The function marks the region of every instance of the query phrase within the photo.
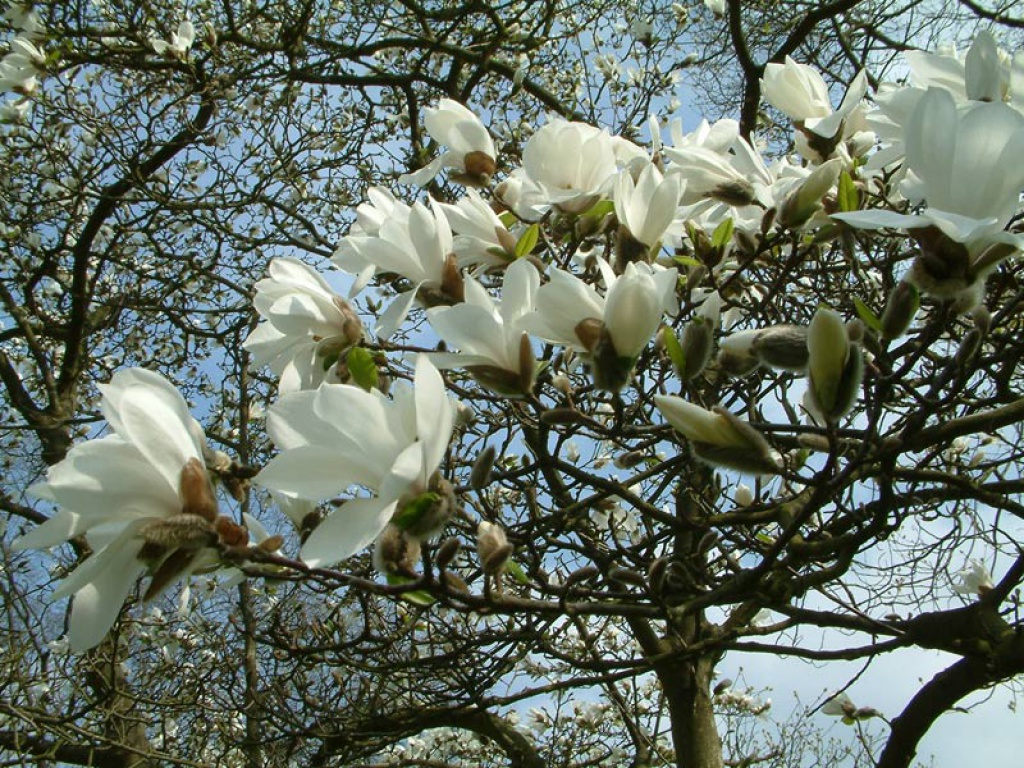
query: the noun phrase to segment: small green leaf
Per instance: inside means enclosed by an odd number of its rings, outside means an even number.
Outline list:
[[[666,328],[663,337],[665,350],[676,371],[677,375],[682,376],[686,366],[686,356],[681,344],[675,334],[670,329]]]
[[[440,501],[439,494],[432,492],[426,492],[405,504],[394,516],[391,522],[400,529],[407,530],[419,523],[426,514],[430,513],[432,507]]]
[[[861,320],[869,327],[878,332],[882,333],[882,325],[881,321],[861,299],[854,297],[853,300],[857,313]]]
[[[498,216],[498,217],[507,229],[512,228],[516,224],[518,220],[515,215],[515,214],[510,211],[505,211]]]
[[[611,200],[600,200],[584,213],[583,215],[594,218],[597,222],[614,211],[614,202]]]
[[[349,351],[346,362],[353,381],[360,387],[368,391],[378,386],[378,375],[377,368],[372,355],[369,351],[361,347],[354,347]]]
[[[522,585],[529,585],[530,581],[520,565],[514,561],[510,559],[505,562],[505,571],[518,583]]]
[[[401,599],[418,606],[429,606],[435,603],[436,599],[428,592],[424,590],[414,590],[398,595]],[[392,586],[397,586],[414,581],[407,577],[395,574],[388,574],[386,577],[387,583]]]
[[[333,366],[337,363],[340,355],[338,354],[334,354],[332,355],[325,355],[322,360],[322,370],[326,372]]]
[[[840,176],[838,187],[838,200],[840,211],[845,212],[855,211],[859,210],[859,193],[850,175],[847,171],[843,171]]]
[[[531,253],[538,242],[540,230],[539,224],[534,223],[525,230],[516,243],[515,252],[516,259],[521,258]]]
[[[731,239],[734,231],[734,224],[732,218],[730,217],[723,220],[716,228],[711,238],[712,247],[719,249],[724,249]]]
[[[681,266],[690,267],[702,266],[702,263],[698,260],[692,257],[680,255],[673,256],[673,261]]]

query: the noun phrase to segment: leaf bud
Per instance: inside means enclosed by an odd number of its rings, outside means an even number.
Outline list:
[[[393,523],[389,523],[376,539],[373,554],[373,565],[380,572],[387,575],[417,578],[416,565],[420,561],[421,549],[419,541]]]

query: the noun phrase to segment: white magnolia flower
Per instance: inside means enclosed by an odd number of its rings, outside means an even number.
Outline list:
[[[948,53],[934,53],[922,51],[909,51],[904,53],[904,58],[911,71],[911,82],[919,88],[937,87],[946,90],[959,102],[970,100],[979,101],[1005,101],[1018,110],[1024,110],[1024,52],[1010,54],[999,48],[994,37],[987,31],[982,31],[975,38],[965,57],[958,56],[955,50]]]
[[[430,209],[417,201],[411,208],[395,200],[394,215],[381,223],[376,234],[349,235],[332,257],[335,264],[345,271],[360,275],[361,284],[376,272],[394,273],[414,284],[411,289],[400,294],[378,320],[377,334],[385,340],[399,328],[417,297],[427,305],[461,300],[463,287],[453,251],[452,233],[447,219],[437,203],[432,200]]]
[[[686,186],[685,180],[677,174],[665,178],[653,163],[646,163],[636,180],[627,168],[619,172],[614,189],[614,203],[616,215],[621,225],[625,227],[632,238],[650,249],[663,238],[676,213],[681,195]]]
[[[851,717],[857,708],[850,697],[844,692],[836,695],[829,699],[820,709],[823,714],[832,716]]]
[[[475,114],[461,104],[450,99],[440,99],[437,107],[425,108],[424,126],[432,138],[449,149],[423,168],[413,173],[399,177],[399,183],[425,186],[444,168],[454,169],[457,173],[452,179],[468,184],[482,186],[488,183],[496,168],[496,151],[488,131]]]
[[[439,368],[465,367],[481,385],[507,396],[523,396],[532,391],[536,365],[528,334],[522,320],[534,311],[540,278],[536,268],[527,260],[521,259],[512,263],[506,271],[500,303],[496,303],[474,278],[468,277],[465,283],[465,301],[452,307],[439,307],[428,310],[428,318],[435,331],[450,346],[461,351],[456,354],[438,354],[431,357]]]
[[[268,365],[280,379],[279,390],[283,392],[313,388],[325,380],[342,353],[362,340],[363,328],[358,316],[345,300],[335,294],[323,278],[312,268],[296,259],[278,258],[270,261],[269,278],[257,282],[254,305],[263,320],[242,345],[252,353],[254,366]]]
[[[985,277],[999,262],[1024,246],[1024,238],[1002,230],[1019,209],[1019,195],[1024,186],[1024,167],[1016,160],[1024,151],[1024,116],[1004,104],[981,102],[958,106],[949,92],[931,87],[916,102],[903,131],[908,175],[902,185],[902,193],[913,202],[924,202],[925,208],[916,216],[882,210],[868,210],[836,214],[832,217],[859,228],[906,228],[919,242],[926,258],[918,258],[906,278],[924,292],[944,298],[955,298],[962,309],[978,303]]]
[[[620,162],[626,164],[631,159],[647,156],[642,150],[624,139],[613,137],[607,131],[582,123],[555,119],[542,127],[528,140],[523,152],[523,169],[530,183],[523,191],[523,200],[520,204],[527,207],[552,205],[567,213],[583,213],[609,191]]]
[[[705,136],[709,141],[665,148],[665,154],[671,161],[667,175],[680,174],[687,181],[680,201],[686,206],[709,198],[739,208],[757,202],[771,202],[765,196],[774,179],[757,151],[742,137],[732,134],[730,125],[726,124],[717,134]],[[724,145],[723,139],[731,139],[730,144]]]
[[[655,269],[645,263],[629,263],[622,275],[617,276],[602,258],[597,261],[607,290],[603,296],[589,284],[567,272],[552,268],[549,282],[540,288],[537,299],[537,311],[523,320],[524,325],[534,334],[549,341],[571,347],[589,356],[597,384],[615,392],[627,383],[636,359],[656,331],[665,312],[674,313],[677,308],[675,292],[678,271]]]
[[[982,596],[995,587],[991,574],[982,562],[977,560],[972,560],[970,566],[958,573],[959,583],[953,587],[953,591],[957,594]]]
[[[115,434],[74,446],[63,460],[49,469],[46,482],[33,486],[29,492],[60,507],[51,519],[14,542],[16,549],[51,547],[84,533],[95,552],[56,589],[55,599],[73,595],[69,639],[76,652],[90,648],[100,642],[114,622],[136,579],[148,569],[155,575],[149,593],[159,592],[169,581],[216,562],[214,523],[217,516],[216,503],[203,461],[204,435],[178,391],[159,374],[142,369],[118,371],[109,384],[101,385],[102,412]]]
[[[452,204],[439,203],[455,234],[453,249],[460,268],[469,268],[479,265],[489,268],[502,268],[515,258],[515,249],[517,238],[476,190],[469,188],[467,196]]]
[[[455,405],[446,395],[440,374],[425,355],[417,359],[414,387],[395,387],[393,400],[376,390],[369,393],[356,386],[323,383],[318,389],[287,394],[268,410],[267,429],[281,452],[256,476],[257,483],[290,497],[317,500],[331,497],[357,484],[375,495],[348,500],[336,507],[309,536],[299,555],[311,566],[342,561],[374,541],[401,508],[438,489],[436,474],[454,428]]]
[[[176,31],[171,33],[169,41],[165,41],[157,38],[150,38],[149,42],[154,51],[158,54],[180,59],[185,59],[195,40],[195,29],[191,21],[185,20],[180,23]]]

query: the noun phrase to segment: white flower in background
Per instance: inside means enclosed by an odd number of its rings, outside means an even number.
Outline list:
[[[844,692],[836,695],[829,699],[821,708],[822,714],[833,716],[850,717],[857,709],[851,698]]]
[[[987,31],[982,31],[975,38],[966,56],[961,58],[954,50],[948,53],[934,53],[922,51],[906,51],[903,57],[911,71],[911,83],[921,89],[936,87],[946,90],[959,102],[970,100],[981,101],[1005,101],[1018,110],[1024,109],[1024,53],[1010,54],[999,48],[994,37]]]
[[[616,392],[627,383],[637,358],[657,329],[665,312],[675,313],[677,307],[675,292],[678,271],[655,269],[645,263],[630,263],[619,277],[604,260],[598,257],[597,262],[607,290],[603,296],[589,284],[569,273],[556,269],[550,271],[550,281],[539,289],[537,300],[537,311],[523,320],[528,331],[551,342],[571,347],[588,356],[597,385]]]
[[[738,483],[735,488],[734,493],[734,500],[738,507],[749,507],[753,502],[755,497],[751,488],[743,483]]]
[[[27,37],[19,35],[10,42],[10,51],[0,62],[0,92],[12,91],[21,94],[28,95],[34,92],[38,86],[38,74],[44,71],[46,58],[44,54]]]
[[[773,63],[766,64],[761,84],[763,96],[766,101],[795,121],[805,121],[809,119],[822,119],[833,113],[827,85],[817,70],[810,66],[796,62],[788,55],[783,64]]]
[[[990,573],[981,561],[972,560],[970,566],[958,572],[959,583],[952,588],[956,594],[982,596],[995,587]]]
[[[289,497],[316,500],[332,497],[354,485],[361,486],[375,495],[348,500],[333,509],[307,539],[299,555],[310,565],[334,563],[346,559],[374,541],[393,518],[412,506],[416,517],[409,525],[420,523],[419,512],[431,512],[433,499],[446,503],[445,481],[436,476],[454,427],[455,405],[446,395],[440,374],[425,355],[417,359],[414,386],[396,386],[391,400],[376,389],[369,393],[356,386],[323,384],[316,390],[286,394],[267,412],[268,433],[281,451],[256,477],[256,483]]]
[[[625,227],[630,237],[650,250],[662,240],[676,213],[681,195],[686,186],[686,181],[677,174],[665,178],[653,163],[646,163],[635,182],[632,173],[627,168],[620,171],[614,187],[614,203],[616,215],[621,226]]]
[[[13,28],[29,39],[40,37],[45,31],[40,17],[33,9],[31,3],[13,3],[3,12],[3,18],[8,20]]]
[[[195,40],[195,28],[191,21],[185,20],[180,23],[176,31],[171,33],[169,41],[165,41],[157,38],[150,38],[149,42],[154,51],[159,55],[165,55],[172,58],[185,59]]]
[[[412,288],[400,294],[378,320],[377,335],[385,340],[399,328],[417,298],[429,306],[447,302],[462,301],[463,286],[453,251],[452,233],[447,219],[437,203],[432,200],[430,209],[418,202],[399,214],[402,204],[395,202],[396,215],[384,221],[374,235],[349,235],[332,257],[335,264],[348,272],[360,275],[360,283],[376,272],[394,273],[413,283]]]
[[[625,164],[631,159],[647,156],[642,150],[621,138],[612,137],[607,131],[582,123],[569,122],[559,118],[551,121],[538,130],[528,141],[523,150],[523,170],[530,183],[524,188],[521,206],[555,206],[565,213],[582,213],[608,193],[620,162]]]
[[[465,279],[465,302],[449,307],[439,307],[428,310],[428,318],[435,331],[448,345],[461,351],[454,354],[435,354],[430,357],[439,368],[464,368],[483,386],[505,396],[520,397],[529,394],[533,388],[536,364],[531,344],[522,320],[534,311],[540,278],[534,264],[520,258],[506,269],[500,303],[496,303],[482,286],[472,276]]]
[[[100,385],[103,414],[115,434],[74,446],[63,460],[49,468],[46,481],[31,488],[29,492],[60,507],[51,519],[13,542],[16,549],[51,547],[84,533],[95,552],[61,583],[54,595],[55,599],[74,594],[68,639],[77,652],[96,646],[110,629],[136,579],[148,569],[154,576],[146,597],[157,595],[170,581],[216,563],[217,505],[203,459],[204,435],[178,391],[159,374],[142,369],[118,371],[109,384]],[[229,543],[244,543],[244,530],[234,526],[241,539]]]
[[[343,353],[360,342],[363,336],[363,327],[357,315],[345,300],[338,296],[315,270],[296,259],[278,258],[270,261],[269,277],[257,282],[254,305],[263,320],[242,345],[253,355],[254,366],[267,365],[280,379],[279,390],[283,392],[316,387],[326,379]]]
[[[432,139],[450,148],[419,171],[399,177],[399,183],[424,186],[434,179],[443,168],[454,169],[452,179],[468,185],[479,186],[487,185],[496,168],[496,151],[488,131],[476,115],[460,103],[450,99],[441,99],[436,107],[425,108],[424,126]]]
[[[728,145],[723,148],[722,140],[730,136],[727,124],[714,140],[703,144],[694,143],[680,147],[666,147],[664,151],[671,163],[665,175],[679,174],[687,181],[680,202],[687,205],[710,199],[732,206],[743,207],[759,201],[770,202],[765,193],[775,180],[758,153],[746,140],[737,134]]]
[[[721,17],[725,15],[727,10],[725,0],[704,0],[704,5],[717,17]]]

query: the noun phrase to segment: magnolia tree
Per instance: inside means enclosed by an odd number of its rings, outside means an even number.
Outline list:
[[[188,9],[135,2],[11,5],[2,75],[6,172],[0,376],[6,396],[5,685],[0,703],[0,750],[24,762],[94,765],[806,765],[910,766],[925,733],[961,700],[1024,673],[1017,589],[1024,576],[1020,452],[1020,194],[1024,187],[1024,60],[987,30],[962,49],[907,50],[889,83],[878,50],[894,11],[854,2],[809,6],[794,26],[771,28],[771,10],[732,1],[643,9],[613,24],[601,4],[466,6],[199,3]],[[837,663],[940,650],[946,667],[892,711],[882,711],[850,684],[777,717],[765,692],[720,674],[725,659],[771,655]],[[738,108],[721,119],[677,118],[677,73],[701,66],[679,41],[704,39],[702,29],[729,36],[743,71],[707,101],[731,91]],[[834,67],[818,47],[833,29],[838,52],[859,44]],[[817,738],[831,717],[850,726],[840,739]],[[975,19],[1005,21],[1003,14],[967,3]]]

